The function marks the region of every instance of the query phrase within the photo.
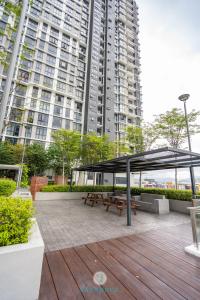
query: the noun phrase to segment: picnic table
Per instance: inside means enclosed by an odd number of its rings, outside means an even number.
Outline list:
[[[83,201],[84,199],[84,204],[87,204],[89,200],[90,205],[93,207],[96,202],[96,204],[99,203],[105,204],[104,203],[105,200],[102,193],[95,193],[89,192],[91,193],[88,193],[86,197],[82,197]]]
[[[115,208],[119,211],[119,215],[121,216],[123,212],[124,209],[127,208],[127,199],[126,195],[124,195],[119,196],[109,196],[108,200],[105,202],[104,203],[106,206],[106,211],[109,211],[109,208],[112,207],[117,207]],[[136,214],[136,208],[140,206],[137,204],[136,203],[134,197],[132,197],[131,200],[131,208],[133,209],[134,213],[135,216]]]

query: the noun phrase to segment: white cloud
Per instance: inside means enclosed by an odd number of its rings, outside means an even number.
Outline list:
[[[193,49],[193,44],[186,29],[181,27],[181,23],[178,19],[178,15],[176,21],[176,13],[173,14],[168,10],[161,12],[161,10],[153,4],[154,0],[139,0],[140,18],[140,33],[141,55],[141,78],[143,101],[144,119],[151,122],[153,115],[162,113],[174,107],[178,107],[182,108],[182,103],[177,99],[180,94],[188,92],[191,96],[188,102],[188,111],[194,108],[200,111],[200,49]],[[200,134],[193,139],[193,150],[200,153]]]

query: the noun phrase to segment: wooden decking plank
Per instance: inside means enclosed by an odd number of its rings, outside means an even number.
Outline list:
[[[127,287],[128,290],[138,299],[160,299],[160,297],[159,297],[148,288],[139,280],[115,259],[99,245],[97,243],[93,243],[86,246],[102,261],[102,262],[116,277],[117,279],[121,281],[122,284]]]
[[[50,271],[46,258],[46,257],[44,254],[43,263],[41,279],[40,290],[39,296],[39,300],[58,300],[58,299],[55,288]]]
[[[179,234],[178,236],[176,233],[165,232],[164,236],[163,233],[159,232],[150,232],[148,235],[148,237],[151,237],[155,239],[162,238],[160,239],[164,241],[168,240],[171,244],[172,241],[176,249],[177,248],[182,248],[182,246],[185,246],[191,243],[192,243],[192,234],[189,239],[181,238]],[[143,235],[146,236],[146,234]],[[185,237],[185,235],[183,236]]]
[[[64,259],[60,252],[61,251],[56,251],[52,252],[48,252],[46,255],[47,259],[51,272],[56,289],[58,296],[59,300],[64,300],[68,299],[73,300],[80,300],[84,299],[67,265],[66,264]]]
[[[195,277],[200,279],[200,270],[189,263],[180,259],[181,258],[176,257],[170,253],[162,249],[161,249],[155,245],[153,245],[149,243],[143,239],[138,237],[138,235],[136,239],[134,236],[130,236],[131,240],[138,243],[139,245],[145,247],[143,248],[148,248],[149,252],[153,255],[157,257],[161,257],[165,259],[167,261],[174,264],[180,268],[181,269],[185,271],[192,276],[196,276]]]
[[[77,254],[73,248],[69,248],[71,249],[65,249],[61,250],[61,252],[66,262],[82,293],[85,299],[92,300],[108,300],[109,298],[106,294],[103,289],[102,289],[94,283],[92,274],[90,272],[79,256]]]
[[[132,259],[128,256],[123,253],[119,248],[113,245],[111,241],[105,241],[99,243],[105,250],[109,251],[114,258],[119,262],[128,270],[156,294],[163,299],[172,299],[176,300],[181,299],[185,299],[173,289],[171,288],[154,275]],[[131,248],[130,251],[131,253]]]
[[[177,277],[181,279],[192,286],[200,292],[200,280],[194,273],[193,275],[183,268],[179,268],[179,267],[176,262],[173,263],[157,255],[156,251],[153,252],[139,243],[134,241],[134,237],[132,236],[130,240],[132,241],[131,246],[132,248],[143,255],[149,259],[153,262],[167,270],[169,272],[170,272]]]
[[[180,294],[187,299],[200,299],[199,296],[199,292],[195,289],[183,281],[176,277],[172,274],[168,272],[160,266],[152,262],[152,261],[145,257],[140,253],[134,250],[131,246],[131,241],[127,238],[120,238],[117,240],[112,240],[112,243],[115,244],[117,243],[117,247],[121,247],[119,248],[127,255],[147,269],[148,271],[152,273],[157,277],[164,282],[169,286]],[[120,242],[121,246],[119,244]],[[130,251],[131,248],[131,253]]]
[[[93,274],[94,274],[99,271],[101,271],[105,273],[107,277],[107,280],[104,286],[110,298],[110,299],[115,300],[127,299],[126,300],[136,299],[137,298],[133,297],[121,282],[117,279],[116,278],[99,259],[99,258],[84,245],[83,246],[75,247],[75,250]]]
[[[180,247],[178,248],[173,245],[173,243],[166,239],[166,241],[159,240],[159,237],[155,238],[155,237],[153,238],[146,235],[144,236],[140,236],[140,237],[149,243],[155,245],[159,248],[166,251],[172,255],[181,259],[186,262],[190,263],[191,264],[195,267],[200,268],[200,260],[197,258],[189,255],[184,252],[183,249],[185,247],[180,248]],[[130,237],[131,239],[131,236]]]

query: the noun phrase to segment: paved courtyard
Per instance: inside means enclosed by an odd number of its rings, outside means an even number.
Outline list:
[[[104,206],[91,207],[83,204],[83,201],[77,200],[52,200],[50,201],[37,201],[35,202],[37,214],[36,216],[45,244],[45,251],[50,251],[67,248],[113,238],[125,236],[131,234],[136,234],[154,229],[165,228],[167,227],[190,223],[190,216],[176,213],[171,213],[167,215],[157,215],[140,211],[137,211],[137,215],[132,217],[132,227],[126,227],[126,212],[124,212],[123,216],[119,217],[115,209],[106,212]]]

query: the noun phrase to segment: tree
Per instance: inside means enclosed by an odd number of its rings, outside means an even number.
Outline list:
[[[135,126],[128,126],[126,130],[127,132],[127,133],[126,137],[129,144],[130,152],[134,154],[137,153],[143,152],[145,147],[144,142],[144,140],[142,128]]]
[[[176,108],[174,108],[171,110],[166,112],[166,113],[156,116],[155,123],[159,136],[167,141],[168,145],[174,148],[181,148],[186,141],[188,136],[187,131],[185,116],[184,110]],[[196,124],[197,119],[200,114],[200,112],[195,110],[192,110],[188,115],[188,119],[190,134],[192,136],[200,132],[200,125]],[[175,169],[175,183],[177,189],[177,169]]]
[[[157,132],[154,124],[145,123],[144,122],[143,127],[131,126],[127,127],[127,133],[126,137],[129,144],[130,152],[134,154],[140,153],[151,149],[158,138]],[[140,172],[139,184],[140,188],[142,184],[142,172]]]
[[[60,129],[53,134],[54,144],[51,145],[48,150],[49,164],[50,167],[55,170],[56,173],[59,174],[67,175],[71,175],[71,171],[77,161],[80,159],[81,134],[75,131]]]
[[[45,170],[48,169],[48,157],[47,152],[41,144],[35,143],[34,144],[26,146],[25,157],[25,162],[27,165],[29,169],[29,175],[32,176],[38,176],[43,175]]]
[[[109,141],[109,137],[107,135],[99,136],[98,136],[94,134],[87,134],[82,137],[81,155],[81,159],[83,164],[93,164],[98,162],[101,161],[113,158],[114,154],[114,145],[113,143]]]
[[[22,154],[23,148],[24,147],[20,144],[18,144],[14,145],[8,142],[0,142],[0,164],[19,164],[21,161]]]
[[[151,150],[152,148],[157,147],[156,143],[159,137],[158,135],[158,131],[156,126],[154,122],[152,123],[144,122],[142,128],[143,140],[144,146],[144,150],[147,151]]]
[[[155,124],[153,122],[152,124],[148,123],[144,123],[143,122],[142,127],[132,126],[127,127],[127,133],[126,138],[129,144],[130,152],[136,154],[134,153],[139,153],[144,151],[148,151],[152,149],[152,148],[156,146],[156,142],[158,139],[158,130]]]

